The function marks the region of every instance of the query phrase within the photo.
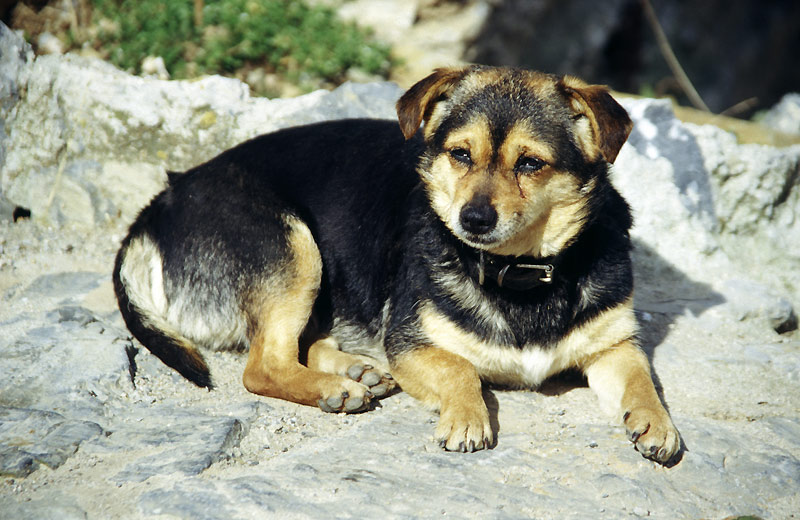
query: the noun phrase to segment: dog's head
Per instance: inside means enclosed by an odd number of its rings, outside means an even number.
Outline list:
[[[606,179],[608,163],[613,162],[631,130],[632,124],[625,110],[613,100],[605,87],[588,85],[578,79],[515,69],[474,66],[460,69],[439,69],[410,88],[396,104],[401,130],[407,139],[415,134],[423,122],[426,147],[420,166],[420,172],[433,208],[448,228],[463,242],[495,254],[544,257],[557,254],[577,235],[588,217],[593,193]]]

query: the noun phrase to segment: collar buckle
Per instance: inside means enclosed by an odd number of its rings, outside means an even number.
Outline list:
[[[553,264],[516,264],[516,267],[526,269],[539,270],[543,272],[543,275],[539,279],[540,282],[550,284],[548,283],[552,283],[553,279],[554,268]]]
[[[542,274],[538,281],[543,284],[549,284],[553,282],[554,264],[538,264],[516,263],[509,263],[500,269],[497,275],[496,280],[498,286],[503,288],[503,282],[510,268],[515,268],[540,271]],[[479,285],[484,286],[486,275],[486,261],[484,252],[482,249],[479,253],[478,272],[478,281]]]

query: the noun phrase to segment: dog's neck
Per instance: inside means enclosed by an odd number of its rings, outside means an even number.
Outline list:
[[[526,291],[552,283],[556,268],[552,259],[542,259],[531,257],[517,257],[493,255],[482,250],[478,250],[467,246],[463,250],[462,260],[463,260],[468,274],[482,286],[492,286],[517,291]]]

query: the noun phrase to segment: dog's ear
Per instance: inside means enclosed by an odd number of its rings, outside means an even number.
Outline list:
[[[405,138],[409,139],[416,133],[423,121],[428,119],[435,104],[445,96],[452,88],[466,74],[466,69],[458,68],[437,68],[434,72],[409,88],[396,104],[396,109],[401,130]]]
[[[571,102],[573,109],[578,116],[586,116],[590,123],[593,135],[593,140],[605,160],[609,163],[613,163],[631,131],[633,124],[624,108],[617,103],[610,94],[607,86],[589,85],[574,77],[565,76],[560,83],[562,90]]]

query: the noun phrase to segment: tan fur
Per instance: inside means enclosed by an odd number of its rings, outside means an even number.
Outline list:
[[[448,68],[438,68],[430,75],[411,87],[403,97],[397,102],[397,109],[401,130],[407,139],[415,134],[423,120],[430,117],[430,109],[438,99],[449,91],[454,84],[460,80],[466,69]]]
[[[489,252],[497,255],[547,257],[562,251],[579,233],[583,227],[587,214],[586,197],[580,193],[581,188],[572,176],[555,171],[543,172],[540,178],[541,188],[535,187],[530,190],[536,194],[537,202],[543,207],[538,218],[533,221],[510,239],[495,247],[490,248]],[[585,189],[592,189],[591,185]]]
[[[649,362],[646,356],[630,339],[614,345],[592,356],[584,369],[591,387],[597,394],[604,411],[614,417],[622,419],[632,439],[641,453],[667,462],[680,448],[680,438],[678,432],[658,396],[652,382]]]
[[[633,125],[626,112],[618,107],[611,97],[607,88],[599,85],[589,85],[577,78],[569,76],[565,76],[562,81],[568,93],[572,94],[573,107],[576,112],[581,113],[587,118],[591,127],[592,139],[586,139],[587,133],[582,132],[584,146],[584,150],[589,158],[595,158],[600,154],[608,163],[613,163],[621,147],[627,139]]]
[[[679,435],[653,386],[648,359],[634,342],[637,327],[631,299],[571,332],[554,346],[540,345],[528,345],[522,349],[504,346],[480,338],[461,329],[429,303],[420,307],[419,316],[421,330],[433,345],[467,360],[475,369],[483,380],[511,387],[536,387],[548,377],[571,368],[582,369],[587,376],[590,386],[597,395],[602,409],[608,414],[623,421],[640,452],[663,461],[669,460],[680,448]],[[431,399],[424,391],[420,400]]]
[[[519,193],[515,197],[513,186],[497,197],[497,206],[502,215],[525,214],[530,222],[498,247],[489,249],[493,254],[519,256],[527,255],[541,257],[553,255],[562,250],[581,230],[586,213],[585,206],[586,198],[574,176],[559,171],[549,165],[553,163],[556,155],[550,144],[533,139],[531,130],[519,123],[509,133],[499,149],[504,170],[511,172],[520,156],[534,156],[549,164],[535,174],[519,176],[517,180]]]
[[[328,337],[315,341],[309,348],[307,356],[307,366],[311,369],[334,374],[345,376],[349,368],[360,364],[367,367],[372,367],[382,373],[389,373],[390,371],[387,365],[369,356],[350,353],[341,351],[337,342],[332,337]]]
[[[321,279],[322,265],[320,254],[308,227],[299,219],[290,219],[289,245],[292,252],[291,272],[280,272],[266,283],[262,298],[252,298],[257,308],[248,312],[255,315],[249,354],[243,376],[244,386],[253,393],[309,405],[317,405],[319,400],[342,395],[346,392],[349,397],[365,399],[367,387],[344,377],[308,368],[300,364],[298,340],[308,321]]]
[[[419,313],[421,329],[432,344],[461,356],[470,361],[483,379],[494,383],[517,387],[536,387],[546,378],[569,368],[581,368],[586,359],[594,354],[633,337],[636,332],[636,323],[631,302],[629,301],[602,314],[593,320],[574,330],[555,345],[528,345],[521,349],[485,341],[463,330],[429,304],[422,304]]]
[[[534,175],[517,175],[513,170],[521,155],[539,158],[549,164],[553,162],[555,154],[548,143],[535,140],[526,125],[520,124],[510,130],[498,153],[499,159],[496,164],[492,163],[493,152],[488,122],[482,118],[476,119],[447,136],[444,146],[445,150],[465,149],[470,153],[473,165],[468,166],[445,153],[435,159],[429,171],[420,171],[433,207],[453,233],[467,240],[460,227],[459,216],[462,208],[477,195],[487,195],[499,216],[495,240],[485,247],[489,252],[500,255],[524,256],[550,256],[562,250],[581,230],[586,214],[586,192],[593,186],[581,187],[573,175],[561,172],[550,166],[546,166]]]
[[[489,447],[494,440],[487,408],[482,396],[481,382],[475,367],[463,357],[438,347],[421,347],[404,354],[395,361],[391,371],[403,390],[432,408],[440,410],[440,417],[436,430],[436,437],[448,451],[471,451]]]

